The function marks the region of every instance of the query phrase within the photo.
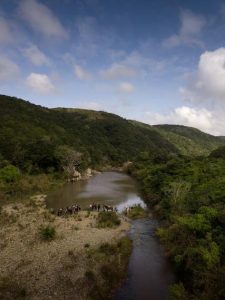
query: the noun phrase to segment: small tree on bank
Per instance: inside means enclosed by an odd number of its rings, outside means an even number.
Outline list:
[[[65,173],[68,179],[70,179],[73,177],[81,163],[82,154],[74,149],[67,146],[59,146],[56,150],[55,155],[58,161],[61,168]]]

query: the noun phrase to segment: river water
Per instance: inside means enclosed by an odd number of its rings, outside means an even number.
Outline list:
[[[131,228],[128,234],[133,241],[133,249],[129,261],[127,277],[123,284],[113,296],[113,300],[166,300],[168,295],[168,287],[174,280],[173,271],[155,235],[155,230],[159,224],[154,217],[149,217],[151,218],[132,221]],[[48,195],[47,200],[48,206],[55,209],[72,205],[73,204],[79,204],[83,210],[88,208],[90,204],[95,203],[108,205],[116,207],[120,213],[128,206],[138,204],[145,208],[146,206],[143,200],[139,195],[136,182],[129,176],[125,174],[117,172],[104,172],[90,178],[88,181],[81,181],[74,183],[68,183],[58,190],[53,192]]]

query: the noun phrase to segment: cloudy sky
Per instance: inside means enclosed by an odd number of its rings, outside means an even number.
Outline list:
[[[139,120],[151,124],[167,123],[188,125],[216,135],[225,135],[225,1],[202,0],[55,0],[0,0],[0,93],[19,97],[44,106],[53,107],[79,107],[116,113],[126,118]]]

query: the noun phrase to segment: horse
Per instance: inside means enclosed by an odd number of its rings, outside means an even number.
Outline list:
[[[73,212],[73,208],[71,207],[67,207],[65,210],[65,216],[67,214],[71,214],[71,216]]]
[[[106,209],[107,213],[109,211],[113,211],[113,207],[112,206],[104,205],[103,206],[103,210],[105,211]]]
[[[59,216],[62,216],[63,212],[63,208],[59,208],[57,212],[58,217]]]
[[[94,204],[90,204],[90,208],[92,211],[97,210],[97,204],[93,203]]]

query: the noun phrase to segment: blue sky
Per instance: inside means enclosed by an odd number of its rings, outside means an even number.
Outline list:
[[[0,93],[19,97],[44,106],[53,107],[79,107],[113,112],[126,118],[139,120],[151,124],[166,123],[192,126],[213,134],[220,135],[225,134],[225,51],[225,2],[204,0],[193,1],[163,0],[154,1],[146,0],[132,0],[126,1],[110,0],[1,0],[0,5]]]

